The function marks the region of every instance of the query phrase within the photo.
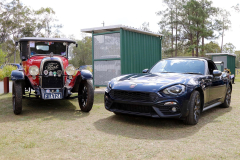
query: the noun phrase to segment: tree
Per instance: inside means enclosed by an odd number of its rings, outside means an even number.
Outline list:
[[[183,36],[191,42],[188,43],[189,48],[192,52],[192,56],[194,56],[194,48],[196,51],[196,56],[200,55],[199,54],[199,48],[203,48],[204,46],[204,38],[211,37],[213,37],[213,33],[210,23],[209,18],[215,11],[216,13],[216,8],[212,7],[210,2],[206,0],[196,1],[198,0],[190,0],[183,6],[184,10],[183,16],[182,24],[185,31],[185,36]],[[199,45],[200,39],[202,39],[202,46]]]
[[[58,32],[58,28],[62,26],[60,25],[56,25],[53,23],[57,20],[52,17],[56,13],[50,8],[41,8],[40,10],[34,11],[36,10],[31,10],[26,6],[23,5],[20,1],[21,0],[13,0],[9,3],[3,2],[0,3],[1,8],[0,9],[0,44],[2,44],[2,50],[7,53],[7,61],[9,61],[14,54],[14,60],[12,61],[16,62],[16,53],[20,52],[16,49],[15,43],[19,38],[24,37],[31,37],[31,36],[35,37],[39,36],[42,37],[46,37],[44,36],[50,37],[54,35],[55,38],[56,36],[56,32]],[[57,28],[55,32],[51,31],[55,28]]]
[[[162,1],[166,4],[167,4],[167,9],[163,10],[165,11],[160,11],[156,13],[158,15],[162,17],[160,22],[158,23],[160,27],[161,31],[159,32],[163,34],[167,33],[169,40],[169,36],[171,35],[171,45],[166,51],[173,57],[174,53],[173,55],[174,49],[175,51],[175,56],[179,55],[178,54],[178,45],[179,41],[181,41],[179,31],[180,33],[180,17],[179,19],[180,13],[181,13],[183,8],[182,7],[185,2],[183,1],[185,0],[176,1],[178,0],[166,0]],[[174,48],[174,42],[175,43],[175,50]],[[175,35],[174,33],[175,30]],[[170,32],[171,34],[169,34]],[[183,43],[179,43],[181,44]],[[164,39],[163,40],[164,42]],[[171,47],[171,50],[170,48]]]
[[[82,65],[91,65],[92,63],[92,37],[87,36],[85,37],[81,40],[77,41],[78,47],[73,47],[72,54],[70,55],[71,57],[71,59],[69,63],[71,63],[76,67],[80,67]]]
[[[235,52],[235,48],[237,48],[231,43],[225,43],[227,44],[223,45],[222,53],[234,53]]]
[[[225,33],[225,31],[229,30],[231,26],[231,21],[229,20],[229,16],[231,16],[229,12],[225,10],[221,9],[219,12],[219,18],[220,19],[216,20],[216,26],[218,26],[217,29],[219,33],[219,34],[222,38],[221,47],[221,52],[223,52],[223,40]]]
[[[0,65],[2,65],[5,61],[6,53],[3,52],[1,48],[1,45],[0,47]]]
[[[149,26],[149,22],[144,22],[140,28],[141,29],[144,31],[150,31]]]
[[[221,48],[220,47],[217,43],[210,41],[212,42],[210,42],[206,44],[205,45],[205,49],[206,53],[220,53],[221,52]]]

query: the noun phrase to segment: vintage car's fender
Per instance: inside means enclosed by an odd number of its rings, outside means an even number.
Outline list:
[[[91,72],[87,70],[81,70],[80,73],[81,71],[81,76],[82,80],[86,80],[93,79],[93,76]]]
[[[13,70],[11,73],[11,80],[15,81],[18,80],[25,80],[24,71],[22,70]]]
[[[72,92],[78,92],[79,87],[79,83],[80,84],[82,80],[89,80],[93,79],[92,73],[90,71],[86,70],[81,70],[79,75],[77,76],[73,87],[71,91]]]

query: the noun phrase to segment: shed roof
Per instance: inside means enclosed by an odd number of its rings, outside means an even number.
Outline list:
[[[114,25],[110,26],[98,27],[93,28],[81,29],[81,32],[90,33],[94,32],[95,33],[102,33],[106,32],[119,31],[122,27],[122,29],[134,32],[136,32],[149,35],[154,36],[161,37],[162,35],[158,33],[155,33],[150,31],[146,31],[139,29],[123,25],[119,24],[121,25]]]
[[[210,55],[214,56],[215,54],[215,56],[228,55],[236,57],[236,54],[232,53],[206,53],[206,55]]]

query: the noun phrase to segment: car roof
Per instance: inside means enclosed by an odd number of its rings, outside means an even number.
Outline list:
[[[65,42],[76,43],[76,41],[66,38],[51,38],[37,37],[26,37],[19,39],[19,42],[28,41],[45,41],[50,42],[48,41],[61,42]]]
[[[165,58],[168,59],[193,59],[204,60],[208,60],[206,61],[210,60],[211,60],[211,59],[204,57],[172,57],[170,58]]]

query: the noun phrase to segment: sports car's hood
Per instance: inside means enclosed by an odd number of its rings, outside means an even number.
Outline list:
[[[150,74],[152,73],[145,74],[141,73],[143,74],[133,74],[125,75],[115,78],[110,82],[112,89],[122,90],[141,91],[155,92],[172,85],[177,84],[184,84],[186,85],[190,83],[194,83],[196,79],[203,75],[199,75],[188,74],[174,73],[160,73]]]

